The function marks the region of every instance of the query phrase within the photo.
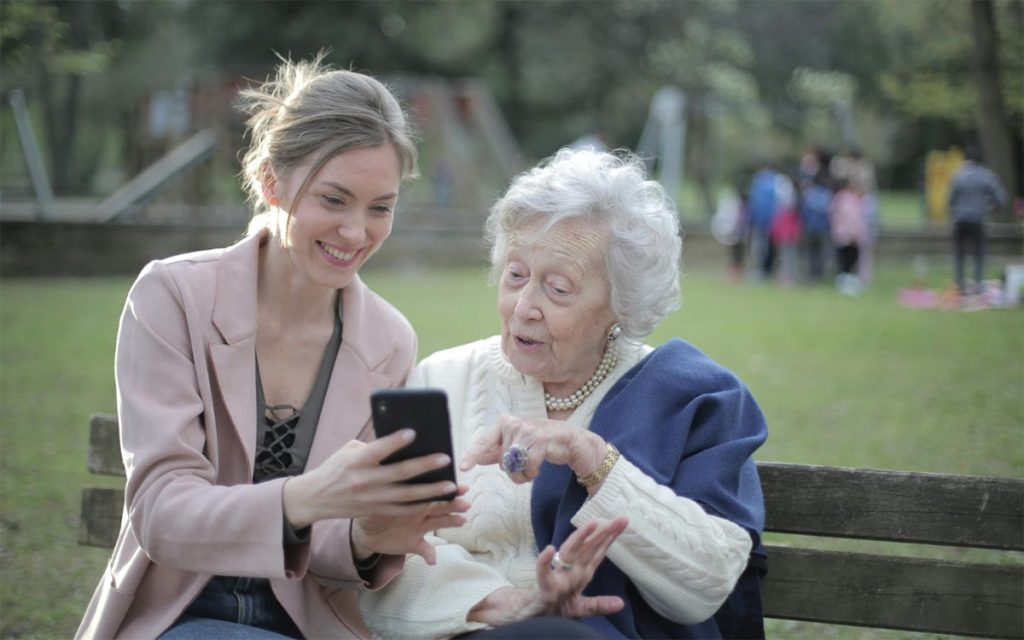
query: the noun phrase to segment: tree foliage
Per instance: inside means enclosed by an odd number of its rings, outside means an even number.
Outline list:
[[[583,134],[600,130],[613,145],[633,147],[639,139],[652,94],[663,84],[679,85],[690,96],[691,167],[705,183],[727,175],[754,156],[786,158],[810,140],[837,148],[849,141],[849,130],[881,168],[880,177],[900,176],[899,166],[916,164],[929,148],[965,138],[977,129],[978,113],[966,3],[959,0],[821,0],[794,2],[751,0],[692,1],[660,0],[351,0],[346,2],[203,0],[96,1],[8,0],[0,4],[0,42],[5,88],[24,82],[44,108],[52,156],[62,149],[79,164],[74,123],[85,113],[91,122],[123,119],[148,91],[178,87],[202,76],[261,78],[270,72],[279,55],[300,58],[329,47],[329,62],[387,77],[478,78],[491,87],[527,157],[536,159]],[[1014,136],[1020,141],[1024,96],[1024,4],[1018,0],[995,1],[1002,86]],[[117,116],[105,116],[94,107],[103,101]],[[849,116],[847,132],[836,114]]]

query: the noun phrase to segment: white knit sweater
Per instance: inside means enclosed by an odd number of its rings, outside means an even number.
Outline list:
[[[463,527],[436,531],[430,538],[437,551],[437,565],[430,567],[418,556],[409,556],[402,575],[380,591],[360,591],[360,606],[367,625],[383,638],[440,638],[486,626],[466,621],[468,611],[499,587],[535,587],[537,551],[530,518],[531,485],[515,485],[495,464],[460,473],[459,482],[470,486],[467,498],[473,503]],[[698,504],[657,483],[630,462],[625,451],[599,489],[571,519],[577,528],[592,520],[604,521],[623,514],[629,517],[629,527],[611,547],[607,557],[629,576],[651,607],[666,618],[685,624],[707,620],[726,599],[745,567],[752,543],[747,531],[732,522],[706,513]],[[462,459],[476,431],[492,427],[502,412],[526,418],[546,418],[542,384],[517,372],[503,356],[498,336],[433,354],[415,368],[406,386],[443,388],[448,394],[456,463]],[[596,407],[618,379],[652,350],[648,346],[623,347],[616,368],[566,421],[587,429]]]

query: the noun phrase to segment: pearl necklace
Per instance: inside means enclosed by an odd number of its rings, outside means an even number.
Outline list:
[[[617,349],[613,343],[609,343],[593,376],[580,388],[567,397],[557,398],[546,392],[544,396],[545,407],[550,411],[562,411],[574,409],[581,405],[584,401],[607,376],[617,363]]]

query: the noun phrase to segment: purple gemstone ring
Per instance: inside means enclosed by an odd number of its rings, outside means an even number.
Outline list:
[[[520,445],[513,444],[504,451],[502,458],[502,465],[507,473],[511,473],[522,472],[526,467],[529,456],[527,450]]]

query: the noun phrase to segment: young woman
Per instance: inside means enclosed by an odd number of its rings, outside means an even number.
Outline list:
[[[245,185],[257,211],[247,237],[230,247],[151,262],[133,285],[122,316],[116,350],[118,410],[127,480],[122,530],[109,565],[79,628],[78,637],[368,637],[357,610],[356,591],[380,588],[400,572],[407,552],[434,563],[434,548],[424,540],[425,532],[463,524],[467,502],[416,502],[456,490],[451,484],[407,485],[401,481],[448,463],[446,456],[428,456],[384,467],[378,462],[412,440],[408,430],[371,442],[369,395],[374,389],[401,385],[415,361],[416,335],[400,313],[362,284],[357,272],[389,236],[401,182],[416,173],[416,156],[399,103],[380,82],[364,74],[324,69],[319,59],[306,63],[283,62],[274,80],[242,93],[252,143],[244,158]]]

